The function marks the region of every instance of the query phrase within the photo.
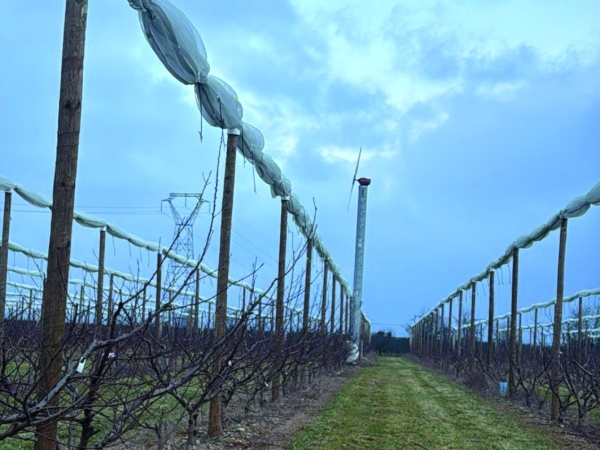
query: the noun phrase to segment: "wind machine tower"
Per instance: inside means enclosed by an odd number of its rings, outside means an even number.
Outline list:
[[[362,300],[363,280],[364,258],[367,205],[367,193],[371,180],[367,178],[356,178],[358,172],[362,150],[362,147],[359,152],[357,163],[352,182],[349,204],[351,199],[355,182],[359,183],[355,251],[354,279],[353,280],[353,296],[350,308],[350,331],[353,348],[350,359],[354,360],[358,359],[362,353],[361,331],[362,319]]]

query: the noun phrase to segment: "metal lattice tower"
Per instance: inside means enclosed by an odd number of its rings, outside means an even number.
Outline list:
[[[193,226],[202,204],[208,202],[202,199],[202,194],[198,193],[170,193],[168,197],[161,202],[168,202],[175,224],[172,251],[179,255],[184,256],[189,259],[193,259],[195,254],[194,251]],[[166,280],[167,286],[173,286],[181,279],[179,282],[183,281],[187,270],[185,266],[171,259],[170,258],[168,267]],[[187,199],[192,199],[196,202],[191,213],[184,215],[180,213],[173,201],[179,198],[184,198],[184,206],[187,206]]]

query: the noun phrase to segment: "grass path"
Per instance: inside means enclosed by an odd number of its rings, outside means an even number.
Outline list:
[[[543,430],[520,423],[518,419],[505,412],[500,411],[487,401],[402,358],[380,358],[377,365],[360,371],[314,421],[296,436],[291,446],[293,450],[323,449],[328,450],[342,449],[346,450],[451,449],[493,449],[544,450],[563,449],[543,434]]]

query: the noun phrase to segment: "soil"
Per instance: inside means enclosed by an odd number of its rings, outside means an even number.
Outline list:
[[[359,369],[355,367],[345,367],[340,370],[332,373],[319,379],[307,389],[290,393],[276,402],[262,408],[254,408],[246,414],[241,406],[230,406],[227,411],[228,421],[227,428],[221,437],[209,440],[205,438],[194,447],[198,450],[253,449],[283,450],[288,448],[294,435],[306,424],[317,415],[328,402],[332,400],[339,391]],[[177,444],[166,447],[170,450],[182,450],[186,448],[183,436]]]
[[[566,449],[581,450],[600,448],[597,444],[600,444],[591,433],[586,437],[568,425],[553,423],[541,414],[532,411],[527,407],[504,400],[497,399],[494,402],[499,409],[509,412],[520,419],[524,423],[531,427],[542,428],[547,436],[555,442]]]

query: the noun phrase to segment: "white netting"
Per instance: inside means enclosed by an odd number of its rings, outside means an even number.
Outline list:
[[[263,153],[264,139],[261,132],[254,127],[242,122],[243,109],[234,90],[225,82],[209,74],[210,67],[208,63],[204,45],[196,29],[181,11],[166,0],[128,0],[131,7],[138,11],[142,28],[149,43],[158,57],[170,73],[183,84],[194,85],[197,103],[203,117],[211,126],[226,129],[238,128],[242,131],[237,148],[254,166],[259,177],[270,186],[272,197],[288,198],[292,191],[291,183],[282,173],[280,168],[268,154]],[[311,220],[300,207],[295,207],[291,213],[294,221],[306,238],[317,237]],[[349,295],[350,288],[333,262],[329,253],[319,240],[315,246],[317,253],[331,266],[334,276],[341,281],[344,289]]]
[[[234,90],[224,81],[209,75],[205,84],[196,83],[195,87],[196,101],[203,117],[211,126],[226,129],[242,128],[243,109]]]
[[[420,322],[421,319],[428,316],[443,304],[448,302],[462,291],[469,289],[475,283],[481,282],[487,278],[492,270],[498,269],[511,261],[514,249],[530,248],[536,242],[543,240],[549,235],[551,231],[558,229],[563,218],[569,219],[582,216],[589,210],[592,205],[596,206],[600,205],[600,181],[595,186],[590,189],[587,194],[577,197],[571,201],[558,213],[553,216],[543,225],[534,229],[531,233],[520,237],[512,244],[508,247],[504,254],[497,260],[489,264],[485,270],[460,286],[455,292],[437,304],[426,314],[421,317],[413,326]],[[583,291],[573,296],[563,299],[565,303],[572,301],[580,296],[595,295],[595,291]],[[522,312],[527,312],[533,309],[535,305],[519,311]],[[593,292],[592,294],[580,295],[586,292]],[[547,305],[553,304],[554,300]],[[503,318],[509,316],[507,315],[500,317]]]
[[[129,0],[130,6],[138,11],[141,25],[148,42],[160,60],[171,74],[182,83],[190,85],[198,83],[205,83],[210,69],[207,59],[206,51],[200,36],[196,29],[183,13],[171,3],[165,0]]]

